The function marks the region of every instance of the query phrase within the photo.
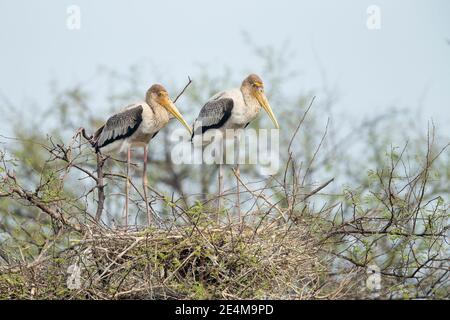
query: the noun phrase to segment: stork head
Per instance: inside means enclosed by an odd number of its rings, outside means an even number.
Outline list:
[[[152,104],[156,104],[161,106],[167,110],[170,113],[186,127],[188,131],[192,134],[191,128],[184,119],[172,100],[171,100],[167,91],[163,86],[158,84],[153,84],[148,90],[146,95],[146,99],[147,103]]]
[[[241,86],[241,89],[247,92],[257,100],[260,105],[267,113],[273,122],[276,128],[279,129],[279,125],[269,103],[264,90],[264,84],[262,80],[258,75],[254,74],[250,74],[243,82]]]

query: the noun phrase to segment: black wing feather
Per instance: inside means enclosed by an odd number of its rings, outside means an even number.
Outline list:
[[[153,134],[152,139],[160,132],[158,130],[157,132]]]
[[[194,125],[195,129],[192,136],[199,134],[204,134],[207,130],[211,129],[215,129],[219,128],[224,125],[226,121],[230,118],[234,105],[234,101],[230,98],[221,98],[206,103],[201,110],[196,122],[199,125]]]
[[[122,139],[124,139],[132,135],[137,129],[141,123],[142,119],[143,108],[140,104],[139,106],[132,108],[128,109],[124,111],[114,115],[108,119],[105,125],[98,129],[94,136],[94,146],[98,152],[100,148],[104,147],[113,142]]]

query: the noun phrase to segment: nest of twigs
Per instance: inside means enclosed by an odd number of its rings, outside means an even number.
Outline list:
[[[70,240],[70,247],[56,256],[49,257],[38,264],[0,275],[0,290],[3,298],[90,299],[262,299],[316,299],[321,287],[321,274],[325,271],[319,260],[316,245],[303,226],[296,224],[282,224],[268,221],[258,225],[196,226],[185,226],[166,230],[151,228],[138,232],[108,231],[93,231],[83,237]]]

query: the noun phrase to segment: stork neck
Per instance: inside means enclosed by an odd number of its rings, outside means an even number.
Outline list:
[[[243,96],[244,101],[246,105],[255,109],[258,111],[259,111],[261,107],[257,99],[256,99],[248,88],[243,86],[240,90]]]
[[[158,103],[151,101],[149,101],[147,102],[150,107],[155,115],[155,119],[157,120],[164,125],[167,124],[171,117],[171,115],[167,110],[167,109],[162,106]]]

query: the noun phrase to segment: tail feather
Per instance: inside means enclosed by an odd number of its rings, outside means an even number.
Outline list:
[[[93,146],[97,154],[99,152],[100,146],[98,145],[99,139],[104,128],[104,125],[103,125],[94,133],[93,142]]]

